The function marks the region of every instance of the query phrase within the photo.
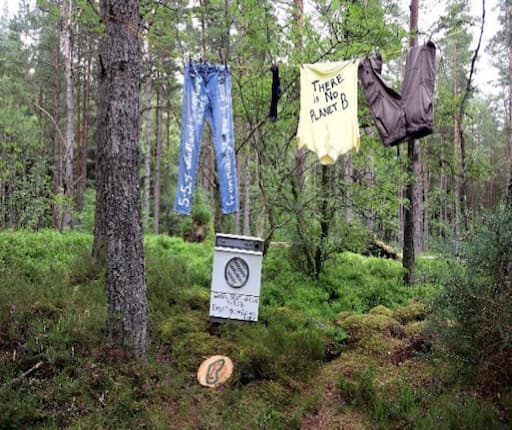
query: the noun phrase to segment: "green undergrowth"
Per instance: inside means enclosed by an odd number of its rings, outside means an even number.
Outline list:
[[[208,320],[213,240],[194,245],[174,237],[147,235],[144,242],[150,310],[148,358],[141,363],[105,343],[106,302],[103,271],[90,256],[92,236],[84,233],[44,231],[36,233],[22,232],[0,232],[0,429],[37,428],[260,429],[300,429],[306,417],[321,413],[325,386],[334,386],[340,399],[335,413],[353,413],[386,429],[416,421],[435,428],[457,428],[439,426],[440,415],[446,423],[459,419],[494,420],[493,409],[473,396],[457,396],[455,391],[443,390],[444,402],[416,386],[407,386],[407,377],[439,387],[433,376],[433,365],[426,365],[436,339],[428,330],[426,321],[447,270],[442,262],[432,260],[418,261],[424,282],[413,289],[402,286],[402,269],[399,262],[344,253],[331,258],[319,280],[294,270],[286,257],[286,250],[271,247],[264,264],[258,323],[214,323]],[[232,378],[218,389],[205,389],[196,382],[196,370],[206,357],[218,354],[229,355],[235,364]],[[337,369],[334,379],[318,380],[318,376],[330,365]],[[384,385],[379,378],[383,371],[386,375]],[[456,408],[467,410],[463,417]]]

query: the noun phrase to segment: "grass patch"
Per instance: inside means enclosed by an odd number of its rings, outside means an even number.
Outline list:
[[[398,262],[343,253],[330,260],[318,281],[295,271],[286,256],[286,250],[271,248],[263,266],[259,323],[251,324],[232,322],[219,325],[208,320],[213,241],[192,244],[173,237],[149,235],[144,240],[150,310],[150,342],[147,362],[134,361],[104,343],[106,308],[103,272],[89,256],[93,237],[85,233],[44,231],[39,233],[19,232],[0,233],[0,274],[3,282],[0,291],[0,428],[123,428],[296,429],[322,412],[328,390],[332,390],[343,400],[329,413],[344,414],[340,407],[344,404],[350,409],[346,419],[356,428],[364,428],[365,422],[373,423],[375,428],[410,428],[416,422],[439,429],[439,415],[449,424],[457,419],[496,424],[493,406],[476,398],[455,396],[459,389],[441,391],[450,404],[445,408],[430,391],[420,389],[421,384],[439,387],[430,373],[421,375],[426,357],[421,345],[429,341],[425,324],[437,278],[427,272],[438,263],[426,263],[424,276],[429,282],[411,289],[402,286],[402,268]],[[216,354],[229,355],[236,366],[232,378],[219,389],[205,389],[197,384],[195,372],[205,357]],[[328,366],[341,369],[336,378],[316,379]],[[465,410],[467,417],[455,412],[455,406]]]

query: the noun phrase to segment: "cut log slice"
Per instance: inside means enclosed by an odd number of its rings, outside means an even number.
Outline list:
[[[197,372],[197,378],[199,383],[204,386],[211,387],[216,387],[226,382],[231,377],[233,370],[233,364],[230,358],[226,356],[216,355],[205,360],[200,366]]]

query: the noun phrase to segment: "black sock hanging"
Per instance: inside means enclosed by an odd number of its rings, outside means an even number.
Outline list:
[[[277,108],[278,100],[281,94],[281,88],[278,68],[276,64],[271,67],[272,75],[272,90],[271,95],[270,114],[270,118],[272,122],[277,121]]]

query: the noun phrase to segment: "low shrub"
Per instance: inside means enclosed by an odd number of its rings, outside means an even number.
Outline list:
[[[426,305],[421,302],[413,301],[408,304],[400,307],[396,309],[393,313],[393,317],[397,320],[402,324],[406,324],[410,322],[417,321],[421,321],[425,319],[428,313],[428,309]]]
[[[512,384],[512,305],[512,211],[506,207],[501,207],[494,213],[488,214],[476,222],[472,233],[465,244],[462,268],[453,273],[444,291],[434,305],[436,310],[435,321],[449,352],[456,355],[463,364],[465,375],[476,379],[482,389],[497,393]]]
[[[471,429],[478,430],[483,429],[504,430],[510,427],[505,423],[501,422],[498,412],[495,407],[490,404],[480,401],[469,393],[459,393],[461,394],[448,393],[436,397],[428,409],[424,412],[418,411],[411,418],[414,423],[414,428],[420,430],[429,430],[433,429],[440,430],[465,429]]]

